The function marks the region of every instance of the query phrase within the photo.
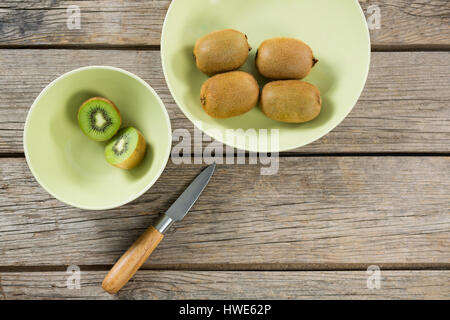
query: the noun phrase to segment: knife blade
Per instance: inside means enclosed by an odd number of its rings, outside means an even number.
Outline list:
[[[179,221],[182,220],[192,207],[208,183],[213,174],[215,170],[215,164],[209,166],[200,173],[191,183],[187,188],[172,205],[168,209],[165,214],[175,221]]]
[[[150,226],[135,242],[120,258],[106,276],[102,283],[102,288],[109,293],[114,294],[120,290],[138,270],[156,248],[164,237],[164,234],[174,222],[182,220],[193,206],[208,183],[215,170],[215,163],[205,169],[197,176],[180,196],[158,220],[154,226]]]
[[[186,215],[192,207],[208,183],[213,174],[215,170],[215,164],[212,164],[202,171],[191,183],[187,188],[179,197],[169,208],[165,213],[161,215],[157,222],[156,221],[155,227],[160,233],[164,234],[170,227],[173,223],[177,221],[181,221]]]

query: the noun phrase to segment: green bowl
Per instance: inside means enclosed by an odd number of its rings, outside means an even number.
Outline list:
[[[356,103],[364,87],[368,73],[370,61],[370,38],[364,14],[357,0],[336,1],[332,0],[174,0],[170,6],[163,27],[161,43],[161,51],[164,74],[170,90],[178,106],[192,122],[210,136],[226,144],[240,149],[263,152],[270,151],[284,151],[300,147],[315,141],[335,128],[348,114]],[[310,45],[319,61],[305,80],[315,85],[320,89],[323,100],[323,108],[319,117],[312,121],[304,124],[291,124],[274,121],[266,117],[258,107],[243,115],[228,119],[213,119],[204,112],[199,101],[201,85],[208,77],[197,70],[193,58],[193,47],[197,39],[213,31],[227,28],[236,29],[246,34],[253,49],[247,62],[241,69],[255,75],[262,88],[267,81],[258,75],[254,61],[256,50],[263,40],[274,37],[291,37],[301,39]],[[259,129],[279,129],[279,143],[266,145],[252,146],[245,138],[245,131],[254,128],[259,134]],[[240,132],[235,132],[236,136],[226,134],[226,129],[244,129]]]
[[[48,85],[35,100],[28,114],[24,131],[24,146],[27,162],[36,180],[54,197],[65,203],[79,208],[92,210],[109,209],[123,205],[137,198],[150,188],[161,174],[167,162],[171,147],[171,127],[168,114],[161,100],[153,89],[140,78],[126,71],[117,68],[101,66],[92,66],[74,70],[61,76]],[[77,123],[77,111],[82,102],[93,96],[101,96],[112,100],[121,111],[124,126],[134,126],[142,132],[147,141],[147,152],[142,163],[132,170],[124,170],[114,167],[107,163],[104,153],[105,142],[95,142],[84,135]]]

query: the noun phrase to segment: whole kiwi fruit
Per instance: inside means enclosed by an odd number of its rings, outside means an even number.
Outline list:
[[[93,140],[98,141],[104,141],[108,140],[115,135],[121,126],[122,120],[120,112],[113,102],[105,98],[99,97],[94,97],[87,100],[80,106],[77,117],[79,125],[84,134]]]
[[[108,143],[105,148],[105,154],[106,160],[112,165],[124,169],[131,169],[137,166],[142,160],[146,151],[146,141],[141,132],[133,127],[128,127],[120,130]]]
[[[193,52],[196,63],[199,70],[208,75],[213,75],[219,73],[235,70],[241,67],[247,60],[251,48],[248,43],[247,36],[239,31],[231,29],[226,29],[210,33],[197,40]]]
[[[318,61],[314,56],[311,48],[305,43],[299,40],[291,38],[272,38],[267,40],[266,40],[259,46],[256,57],[256,65],[259,72],[264,76],[270,79],[302,79],[308,75],[312,68]]]
[[[317,117],[321,110],[322,101],[319,89],[315,86],[307,82],[298,80],[280,80],[267,83],[262,90],[261,103],[261,109],[265,115],[274,120],[291,123],[302,123],[310,121]]]
[[[241,71],[230,72],[218,74],[208,79],[203,85],[201,89],[200,98],[201,103],[206,113],[212,117],[217,118],[228,118],[240,115],[249,111],[257,104],[259,96],[259,86],[256,80],[251,74]]]

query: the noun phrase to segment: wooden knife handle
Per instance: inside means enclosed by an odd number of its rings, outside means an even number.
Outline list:
[[[103,280],[102,287],[104,290],[111,294],[117,293],[131,278],[148,258],[165,236],[152,226],[146,230],[135,242],[121,257],[116,263]]]

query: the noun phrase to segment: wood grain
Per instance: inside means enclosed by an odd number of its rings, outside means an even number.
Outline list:
[[[159,46],[162,26],[166,12],[170,2],[166,0],[136,0],[117,1],[113,0],[89,1],[70,1],[48,0],[38,2],[31,0],[7,0],[2,2],[0,10],[0,45],[22,45],[26,46],[47,45],[53,46],[57,45],[76,46],[84,45],[121,46]],[[450,48],[450,3],[446,0],[429,0],[421,1],[399,0],[360,0],[362,7],[368,17],[372,14],[366,10],[371,6],[378,5],[380,9],[381,19],[381,28],[372,30],[371,35],[373,47],[384,49],[404,47],[443,48]],[[79,5],[81,12],[81,28],[70,30],[67,26],[67,7],[74,4]]]
[[[193,271],[139,271],[133,279],[116,295],[110,295],[101,289],[100,284],[105,272],[81,271],[80,289],[67,289],[67,274],[63,272],[1,273],[0,299],[140,299],[298,299],[450,299],[450,289],[448,285],[450,279],[450,271],[381,271],[380,289],[367,289],[368,274],[364,271],[296,272],[235,272]]]
[[[293,151],[308,153],[355,152],[450,152],[450,107],[450,52],[404,52],[390,53],[378,52],[372,54],[372,64],[367,85],[358,103],[346,120],[328,135],[312,144]],[[186,128],[193,132],[193,126],[176,105],[166,85],[161,68],[159,52],[126,50],[0,50],[0,130],[0,153],[23,153],[22,132],[28,110],[35,98],[46,85],[58,76],[75,68],[88,65],[111,65],[124,68],[138,75],[151,84],[161,96],[169,112],[173,129]]]
[[[161,29],[170,0],[139,0],[62,1],[3,0],[0,7],[0,92],[0,299],[363,299],[450,299],[450,157],[305,156],[281,158],[279,174],[261,177],[259,165],[221,165],[206,190],[185,220],[175,225],[143,268],[115,297],[101,290],[101,282],[110,267],[137,238],[180,194],[201,169],[202,165],[168,165],[160,180],[142,197],[128,205],[114,210],[89,212],[67,206],[51,197],[34,180],[23,158],[7,158],[23,155],[22,132],[26,115],[34,99],[48,83],[63,73],[85,65],[111,65],[124,68],[140,76],[154,87],[166,104],[174,128],[194,129],[173,101],[163,77],[159,50]],[[373,50],[390,52],[374,52],[367,86],[354,110],[339,127],[315,143],[291,152],[300,153],[450,153],[450,2],[446,0],[359,0],[366,14],[369,6],[378,5],[381,11],[381,28],[370,31]],[[65,267],[72,264],[82,266],[81,290],[67,290]],[[381,290],[368,290],[365,270],[372,263],[382,267]],[[81,7],[82,29],[67,29],[67,7],[73,3]],[[101,50],[66,50],[84,48]]]
[[[190,265],[276,264],[299,268],[312,264],[424,264],[438,264],[448,266],[450,259],[450,157],[290,157],[281,159],[278,175],[260,176],[260,165],[219,165],[210,183],[188,216],[170,230],[145,266],[163,265],[167,266]],[[0,164],[0,266],[112,265],[156,218],[158,213],[164,212],[201,170],[202,165],[186,165],[176,166],[170,163],[157,183],[139,199],[123,207],[107,211],[85,211],[67,206],[54,199],[35,182],[23,159],[2,158]]]
[[[80,45],[121,45],[128,46],[159,45],[162,26],[166,12],[170,2],[166,0],[129,0],[121,1],[113,0],[71,1],[49,0],[39,1],[7,0],[2,2],[0,12],[0,45],[24,45],[28,46],[41,45],[69,45],[73,46]],[[71,5],[77,5],[80,9],[81,24],[79,29],[70,30],[67,26],[68,15],[66,10]]]

